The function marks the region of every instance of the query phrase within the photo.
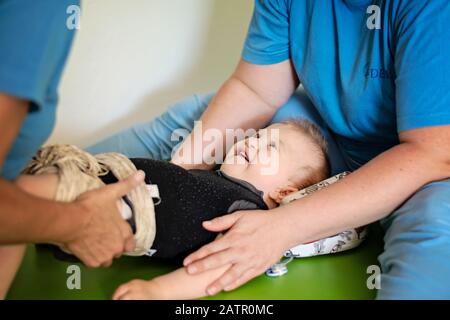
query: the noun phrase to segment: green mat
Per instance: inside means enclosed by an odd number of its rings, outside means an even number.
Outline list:
[[[377,256],[382,252],[382,241],[381,232],[377,226],[371,226],[369,237],[361,246],[355,249],[333,255],[296,259],[288,265],[289,272],[282,277],[272,278],[263,275],[232,292],[221,293],[208,299],[353,299],[374,299],[377,290],[368,290],[366,283],[369,276],[366,271],[368,266],[377,264]],[[81,289],[68,290],[66,282],[69,276],[67,269],[72,263],[63,262],[56,260],[48,249],[29,246],[23,263],[6,299],[110,299],[115,289],[121,284],[135,278],[148,279],[173,270],[176,266],[165,263],[156,262],[150,258],[142,258],[124,257],[115,261],[112,267],[104,269],[89,269],[79,264],[81,271]]]

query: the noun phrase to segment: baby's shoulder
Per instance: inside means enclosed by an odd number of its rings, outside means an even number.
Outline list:
[[[131,162],[135,165],[136,169],[144,171],[146,175],[150,180],[155,179],[159,180],[162,178],[166,180],[171,180],[171,178],[177,177],[181,178],[188,175],[188,171],[183,168],[168,161],[150,159],[146,158],[130,158]]]

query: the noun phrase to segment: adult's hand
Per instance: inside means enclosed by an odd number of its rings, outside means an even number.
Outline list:
[[[84,193],[79,196],[77,200],[70,204],[74,210],[71,214],[78,214],[84,217],[80,227],[63,243],[63,247],[68,249],[89,267],[110,266],[114,257],[119,257],[122,253],[134,250],[135,244],[131,228],[121,216],[116,202],[139,184],[143,182],[145,176],[142,171],[138,171],[135,175],[114,184],[110,184],[104,187]]]
[[[253,211],[240,211],[205,222],[203,225],[207,230],[215,232],[228,231],[225,235],[206,245],[190,255],[184,260],[184,264],[188,269],[188,273],[195,274],[232,263],[232,265],[224,275],[208,286],[207,290],[208,294],[213,295],[222,290],[230,291],[238,287],[264,272],[272,265],[277,262],[289,246],[283,227],[284,224],[280,217],[267,211],[257,210]]]

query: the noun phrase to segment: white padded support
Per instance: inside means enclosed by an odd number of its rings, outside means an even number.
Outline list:
[[[314,256],[334,253],[348,250],[357,247],[363,242],[367,235],[367,228],[365,227],[358,228],[345,231],[333,236],[308,243],[299,245],[289,250],[284,255],[288,257],[292,256],[297,258]],[[283,205],[302,198],[328,186],[344,178],[351,173],[348,172],[343,172],[311,186],[291,194],[283,199],[281,205]]]

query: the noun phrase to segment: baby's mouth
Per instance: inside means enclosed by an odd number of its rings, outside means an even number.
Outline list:
[[[237,155],[245,159],[246,162],[249,162],[249,158],[247,153],[245,149],[243,150],[241,150],[237,152]]]

